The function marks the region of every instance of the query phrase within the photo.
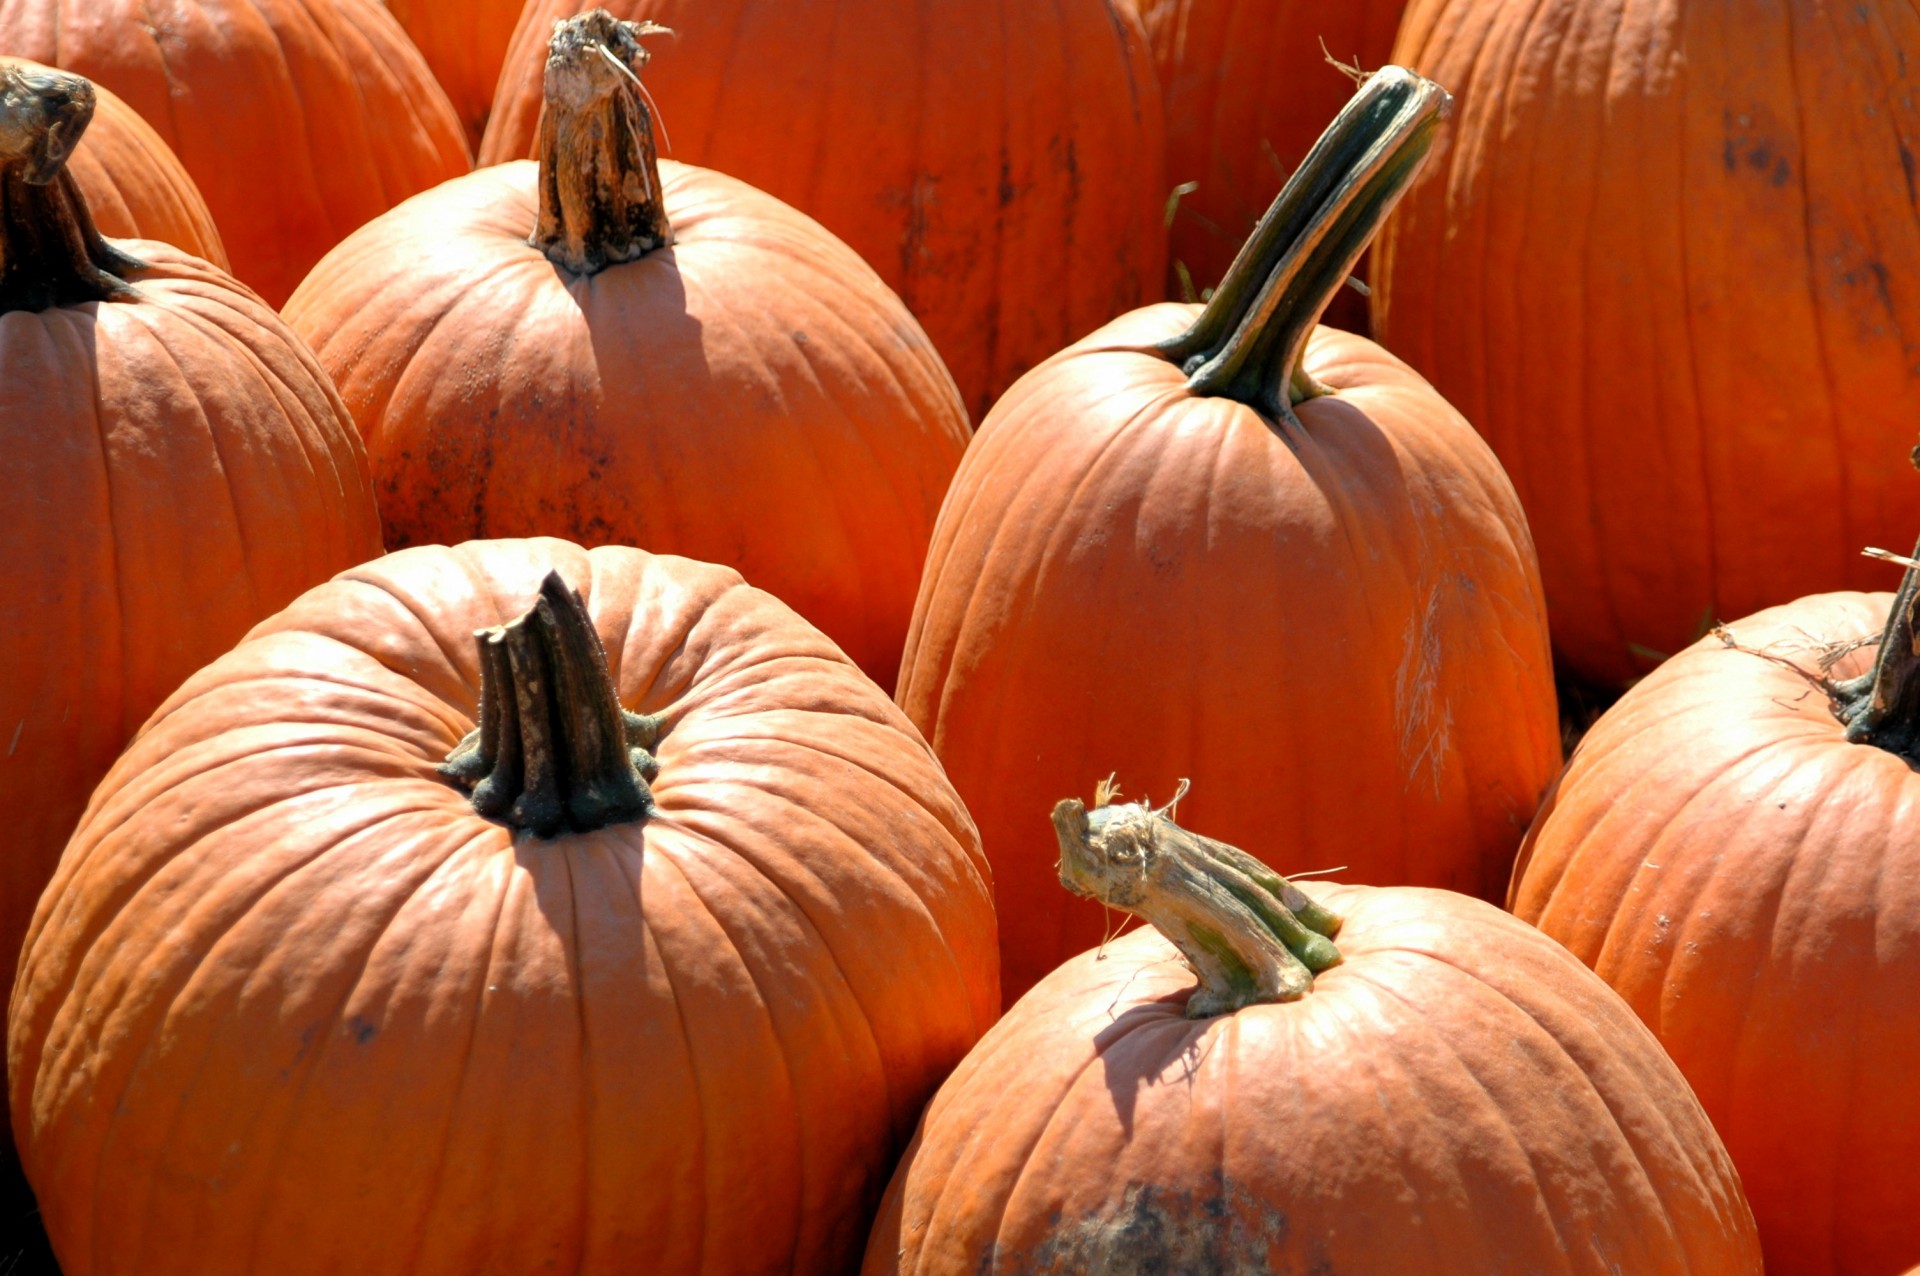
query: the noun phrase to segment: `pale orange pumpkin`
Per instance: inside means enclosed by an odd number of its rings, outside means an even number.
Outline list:
[[[13,1121],[58,1254],[71,1276],[430,1276],[844,1271],[857,1260],[875,1204],[923,1102],[997,1012],[993,909],[985,866],[967,813],[907,719],[817,630],[730,570],[628,549],[542,540],[409,549],[357,568],[306,594],[178,690],[106,778],[36,916],[9,1025]]]
[[[735,567],[819,625],[883,686],[892,687],[933,520],[969,434],[964,406],[925,333],[868,266],[813,221],[729,176],[656,159],[652,114],[635,74],[647,61],[635,28],[598,13],[571,20],[554,37],[541,160],[489,167],[416,198],[357,232],[319,264],[284,311],[335,379],[368,443],[390,547],[538,533],[673,552]]]

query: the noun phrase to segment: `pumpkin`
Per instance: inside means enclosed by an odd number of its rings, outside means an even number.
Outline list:
[[[156,130],[191,173],[218,223],[235,273],[274,306],[281,304],[315,261],[349,231],[411,194],[467,170],[469,162],[457,117],[420,56],[377,0],[0,0],[0,49],[92,78],[124,99]]]
[[[997,992],[990,888],[972,824],[929,751],[895,707],[819,632],[729,570],[627,548],[535,540],[415,548],[374,561],[308,593],[194,677],[152,718],[101,787],[42,903],[26,947],[8,1035],[14,1125],[60,1261],[71,1276],[174,1273],[824,1272],[856,1263],[878,1195],[924,1101],[995,1015]]]
[[[1171,225],[1171,257],[1189,286],[1199,290],[1217,285],[1287,175],[1300,166],[1324,122],[1353,94],[1353,81],[1327,58],[1350,59],[1360,68],[1385,63],[1405,0],[1195,0],[1143,0],[1140,10],[1167,106],[1167,180],[1183,188]],[[1342,292],[1333,303],[1340,327],[1364,332],[1365,302],[1358,292]]]
[[[12,814],[0,866],[0,996],[13,985],[14,962],[36,901],[92,790],[138,725],[184,678],[302,590],[380,551],[379,529],[363,450],[343,408],[309,353],[256,297],[218,269],[165,243],[100,239],[67,159],[86,134],[96,99],[87,80],[15,61],[0,66],[0,491],[8,493],[0,603],[7,658],[0,682],[0,804]]]
[[[961,465],[934,533],[901,672],[898,700],[936,749],[976,818],[997,875],[1005,983],[1011,997],[1100,937],[1102,914],[1052,888],[1053,847],[1033,818],[1056,792],[1088,787],[1117,762],[1151,793],[1193,774],[1212,777],[1192,811],[1224,836],[1251,843],[1277,805],[1299,845],[1324,848],[1365,883],[1438,885],[1499,899],[1521,836],[1559,762],[1555,700],[1537,571],[1523,513],[1498,465],[1467,423],[1406,366],[1366,340],[1313,324],[1438,129],[1445,92],[1392,68],[1374,76],[1295,175],[1206,308],[1165,304],[1133,313],[1075,344],[1026,377],[995,407]]]
[[[964,407],[924,333],[869,268],[816,224],[764,194],[718,173],[656,160],[650,110],[633,71],[645,62],[637,28],[596,12],[568,22],[555,37],[541,159],[479,171],[410,201],[352,236],[317,267],[284,312],[335,379],[368,443],[390,546],[541,533],[642,546],[730,564],[820,625],[879,682],[891,688],[935,514],[969,434]]]
[[[1760,1251],[1735,1169],[1681,1075],[1618,997],[1550,940],[1487,904],[1442,890],[1315,885],[1312,898],[1236,847],[1192,834],[1143,804],[1087,808],[1075,799],[1055,808],[1062,883],[1146,919],[1154,925],[1069,961],[1020,999],[939,1090],[893,1180],[866,1254],[866,1274],[1235,1272],[1637,1276],[1760,1276]],[[1270,834],[1284,840],[1291,820],[1280,813]]]
[[[520,0],[386,0],[387,6],[419,50],[459,114],[471,147],[477,148],[487,121],[503,61],[523,6]]]
[[[1920,773],[1920,687],[1913,635],[1919,581],[1911,571],[1899,596],[1834,592],[1762,611],[1694,644],[1631,689],[1585,738],[1528,839],[1513,883],[1512,908],[1595,969],[1660,1037],[1720,1131],[1747,1187],[1773,1276],[1891,1273],[1920,1256],[1911,1167],[1920,1156],[1920,1102],[1907,1065],[1920,1051]]]
[[[1462,102],[1452,143],[1384,232],[1373,277],[1375,331],[1465,413],[1499,453],[1534,521],[1558,651],[1582,676],[1622,686],[1723,620],[1814,591],[1872,587],[1856,549],[1906,536],[1920,503],[1906,460],[1920,413],[1920,227],[1913,146],[1920,110],[1900,68],[1920,43],[1920,14],[1907,4],[1871,0],[1833,12],[1802,0],[1632,7],[1623,0],[1412,0],[1392,56],[1458,90]]]
[[[229,264],[219,234],[198,188],[159,135],[120,99],[96,85],[94,89],[94,116],[82,143],[69,156],[67,165],[100,233],[115,238],[147,238],[166,242],[225,270]],[[44,73],[51,69],[20,59],[0,56],[0,75],[10,68],[30,73]]]
[[[815,218],[867,260],[926,327],[977,419],[1020,373],[1110,318],[1160,295],[1165,267],[1163,124],[1159,94],[1137,19],[1103,0],[1066,0],[1038,6],[1016,0],[847,0],[799,6],[786,0],[620,0],[609,6],[619,18],[660,22],[675,32],[648,78],[676,159],[733,174]],[[530,0],[508,55],[479,162],[486,165],[532,154],[542,99],[541,57],[554,21],[581,10],[584,0]]]

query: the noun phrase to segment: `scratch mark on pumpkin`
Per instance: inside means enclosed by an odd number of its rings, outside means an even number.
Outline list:
[[[12,734],[7,756],[11,757],[16,750],[25,724],[24,718],[17,723],[15,730]]]
[[[1438,585],[1429,590],[1425,603],[1411,619],[1402,649],[1403,655],[1395,676],[1394,697],[1399,710],[1399,750],[1409,787],[1420,782],[1423,769],[1426,773],[1436,800],[1442,791],[1442,765],[1449,748],[1451,731],[1451,705],[1441,697],[1441,638],[1439,616],[1443,593]]]

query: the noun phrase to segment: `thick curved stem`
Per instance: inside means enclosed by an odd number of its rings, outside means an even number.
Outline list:
[[[554,572],[547,575],[534,606],[514,622],[475,633],[482,669],[479,727],[462,740],[439,769],[442,776],[470,794],[475,811],[515,829],[546,838],[644,818],[653,808],[647,781],[658,769],[649,751],[659,736],[659,721],[621,708],[603,648],[582,599]]]
[[[1877,746],[1920,763],[1920,568],[1909,566],[1893,602],[1877,651],[1873,669],[1867,675],[1833,684],[1830,690],[1837,715],[1845,725],[1848,740]],[[1914,560],[1920,560],[1920,546],[1915,547]]]
[[[1301,359],[1314,326],[1425,159],[1450,104],[1449,95],[1436,84],[1400,67],[1387,67],[1373,74],[1321,137],[1263,217],[1192,328],[1160,348],[1187,373],[1195,394],[1233,398],[1277,419],[1289,418],[1294,405],[1327,392],[1305,373]]]
[[[0,313],[19,311],[37,312],[57,307],[131,298],[134,293],[123,277],[143,264],[104,241],[98,232],[82,195],[65,165],[92,118],[96,99],[91,82],[64,72],[30,71],[16,67],[0,71]]]
[[[651,23],[621,22],[598,9],[556,24],[545,68],[545,98],[537,142],[539,211],[531,242],[557,265],[575,274],[589,274],[671,244],[674,240],[664,207],[650,103],[637,73],[650,59],[639,37],[666,30]]]
[[[1052,819],[1060,848],[1059,879],[1069,891],[1131,912],[1150,923],[1181,951],[1201,982],[1185,1008],[1189,1018],[1211,1017],[1257,1003],[1297,999],[1311,989],[1314,975],[1340,962],[1334,942],[1341,921],[1259,860],[1238,849],[1181,828],[1165,814],[1141,804],[1098,806],[1090,812],[1079,799],[1066,799],[1054,806]]]

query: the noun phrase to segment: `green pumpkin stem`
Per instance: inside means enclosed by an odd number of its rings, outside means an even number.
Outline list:
[[[557,265],[577,275],[591,274],[672,244],[674,238],[664,208],[651,105],[637,73],[650,59],[639,38],[667,30],[654,24],[619,21],[598,8],[556,24],[545,68],[545,98],[537,138],[539,210],[531,242]]]
[[[1849,741],[1879,747],[1920,763],[1920,613],[1920,568],[1909,565],[1889,612],[1871,672],[1856,678],[1833,683],[1829,691]],[[1916,547],[1913,560],[1920,560],[1920,546]]]
[[[1405,69],[1389,66],[1371,75],[1318,141],[1263,216],[1190,330],[1162,346],[1161,353],[1181,366],[1195,395],[1231,397],[1277,420],[1291,419],[1293,406],[1328,392],[1305,372],[1302,358],[1314,326],[1427,156],[1451,101],[1445,90]]]
[[[1241,850],[1180,828],[1165,812],[1140,804],[1098,805],[1091,812],[1080,799],[1066,799],[1055,805],[1051,816],[1060,849],[1059,876],[1065,889],[1140,916],[1176,945],[1200,980],[1185,1009],[1188,1018],[1210,1018],[1254,1003],[1296,1000],[1311,989],[1314,975],[1341,961],[1333,941],[1341,921],[1259,860]]]
[[[14,67],[0,70],[0,314],[16,311],[34,312],[91,302],[132,299],[136,294],[124,277],[143,263],[107,243],[96,229],[86,202],[65,164],[91,121],[96,100],[93,84],[73,74]]]
[[[556,573],[549,573],[532,608],[516,620],[475,634],[482,670],[478,728],[465,737],[438,769],[443,777],[470,794],[475,811],[521,832],[548,837],[642,819],[653,809],[648,780],[658,769],[649,751],[659,735],[658,720],[625,710],[619,703],[605,653],[583,601]]]

